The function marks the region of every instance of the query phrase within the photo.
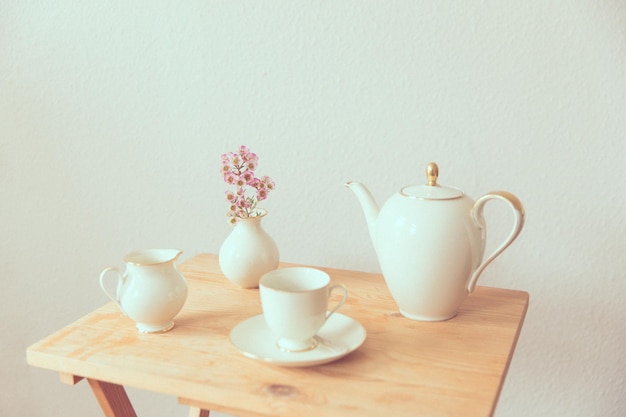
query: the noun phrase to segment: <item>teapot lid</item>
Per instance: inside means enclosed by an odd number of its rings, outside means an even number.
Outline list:
[[[443,200],[461,198],[464,194],[462,190],[452,187],[444,186],[437,184],[438,172],[438,167],[436,163],[432,162],[428,164],[426,171],[427,183],[423,185],[418,185],[408,186],[401,189],[400,194],[406,197],[419,199],[432,200]]]

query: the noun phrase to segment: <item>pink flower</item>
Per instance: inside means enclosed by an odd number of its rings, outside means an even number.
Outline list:
[[[255,180],[254,173],[250,171],[246,171],[241,175],[241,179],[242,177],[246,183],[246,184],[251,185],[251,181]]]
[[[227,172],[229,173],[224,174],[224,181],[229,184],[235,184],[237,177],[231,172]]]
[[[225,194],[226,200],[230,202],[234,202],[237,200],[237,196],[231,191],[226,191]]]
[[[247,184],[256,189],[258,189],[259,185],[261,181],[257,178],[253,178],[252,180],[248,182],[249,183]]]
[[[236,177],[235,183],[234,184],[238,187],[242,188],[247,183],[245,179],[242,177]]]
[[[252,171],[256,170],[256,169],[258,165],[257,161],[253,160],[248,160],[247,162],[246,160],[245,166],[247,170]]]
[[[262,179],[263,182],[268,190],[272,190],[275,188],[275,184],[273,180],[268,176],[264,176]]]
[[[227,184],[235,186],[235,191],[229,190],[225,192],[225,197],[229,204],[229,210],[227,214],[232,224],[240,218],[244,218],[256,215],[256,206],[258,202],[267,199],[269,192],[275,189],[275,185],[273,181],[270,177],[266,176],[259,178],[255,177],[255,172],[258,167],[258,156],[254,153],[245,145],[241,145],[237,152],[229,152],[221,155],[222,166],[221,170],[224,180]]]

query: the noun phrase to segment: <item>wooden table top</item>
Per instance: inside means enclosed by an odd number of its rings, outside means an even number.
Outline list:
[[[204,409],[221,411],[241,416],[420,416],[492,416],[528,307],[528,293],[520,291],[478,287],[465,301],[456,317],[444,322],[419,322],[406,319],[400,315],[380,274],[325,268],[334,283],[344,283],[350,291],[349,299],[339,312],[360,322],[367,330],[367,338],[360,348],[340,360],[314,367],[298,368],[270,365],[243,356],[229,341],[230,330],[243,320],[262,312],[258,289],[238,289],[221,274],[216,255],[204,254],[194,257],[178,266],[188,281],[189,293],[186,305],[175,319],[176,327],[165,334],[139,334],[130,319],[122,314],[114,303],[109,303],[29,347],[26,355],[30,365],[60,372],[176,396],[181,403]]]

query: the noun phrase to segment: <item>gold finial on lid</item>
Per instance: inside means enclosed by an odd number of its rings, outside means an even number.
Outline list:
[[[426,174],[428,182],[427,183],[428,186],[437,186],[437,179],[439,174],[438,171],[438,167],[436,163],[432,162],[430,163],[429,163],[426,169]]]

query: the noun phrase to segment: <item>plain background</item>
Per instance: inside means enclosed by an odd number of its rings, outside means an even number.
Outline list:
[[[495,416],[623,416],[626,411],[625,249],[626,215],[626,5],[619,1],[294,1],[55,1],[5,0],[0,3],[0,231],[1,325],[0,416],[101,415],[87,385],[63,386],[55,373],[26,366],[26,347],[108,301],[96,282],[101,267],[122,264],[121,257],[130,250],[151,247],[180,248],[183,260],[202,252],[216,252],[229,232],[219,156],[245,143],[260,156],[259,174],[273,176],[278,188],[263,205],[269,212],[263,226],[275,238],[284,261],[378,272],[378,267],[359,204],[343,182],[362,180],[381,203],[403,186],[423,182],[426,163],[436,160],[440,167],[440,183],[459,187],[475,198],[496,188],[511,191],[525,203],[528,221],[518,240],[488,268],[478,284],[517,289],[531,293],[529,311]],[[129,390],[140,415],[187,416],[187,410],[171,398]],[[494,202],[487,210],[490,246],[507,234],[511,217],[506,207]]]

